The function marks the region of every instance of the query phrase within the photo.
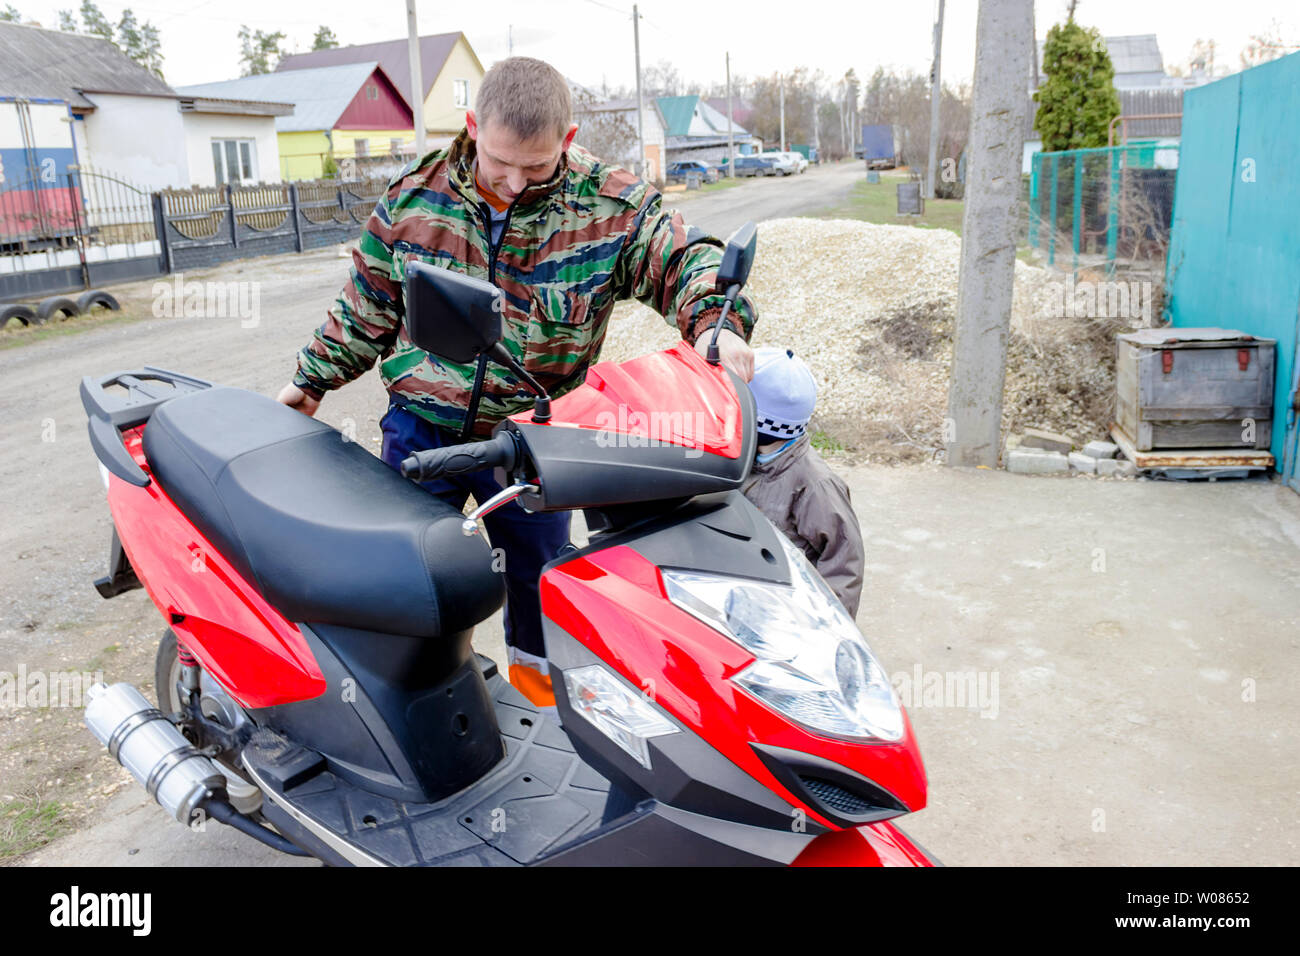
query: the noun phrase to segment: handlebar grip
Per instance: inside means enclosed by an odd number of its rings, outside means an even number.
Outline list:
[[[490,440],[460,444],[416,452],[401,462],[401,475],[420,482],[440,477],[459,475],[501,466],[508,471],[514,468],[517,454],[515,438],[508,432],[503,431]]]

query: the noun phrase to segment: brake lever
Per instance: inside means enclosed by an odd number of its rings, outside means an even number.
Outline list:
[[[465,536],[472,536],[478,532],[478,519],[504,505],[516,499],[526,492],[535,491],[540,488],[540,483],[532,483],[520,481],[503,490],[481,504],[463,520],[461,528]]]

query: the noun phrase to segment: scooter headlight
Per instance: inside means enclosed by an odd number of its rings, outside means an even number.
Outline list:
[[[792,585],[787,586],[732,577],[673,570],[662,571],[669,599],[741,645],[756,657],[754,662],[731,678],[735,683],[778,712],[813,731],[860,740],[897,741],[903,736],[902,707],[886,674],[844,608],[798,550],[782,537],[781,542],[791,568]]]

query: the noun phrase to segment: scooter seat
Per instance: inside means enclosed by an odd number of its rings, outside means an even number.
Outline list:
[[[215,387],[168,400],[154,412],[144,430],[144,450],[156,482],[211,544],[290,621],[330,624],[400,635],[431,637],[464,631],[491,615],[504,601],[502,575],[493,571],[490,551],[481,537],[466,538],[461,531],[461,513],[408,480],[338,431],[264,396],[240,389]]]

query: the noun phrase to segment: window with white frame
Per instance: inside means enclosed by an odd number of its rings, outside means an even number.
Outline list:
[[[251,183],[259,180],[257,162],[255,141],[250,139],[215,139],[211,142],[215,181],[215,185]]]
[[[464,79],[455,79],[453,83],[454,106],[458,108],[468,108],[469,104],[469,81]]]

